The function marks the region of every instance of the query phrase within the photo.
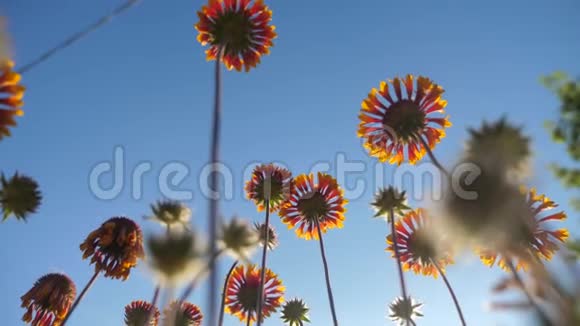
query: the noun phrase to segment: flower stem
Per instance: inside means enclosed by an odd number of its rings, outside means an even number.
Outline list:
[[[223,49],[219,47],[215,67],[215,85],[214,104],[210,154],[211,174],[209,182],[209,187],[211,192],[209,200],[209,219],[208,223],[209,227],[210,243],[210,249],[212,257],[216,257],[217,251],[217,229],[219,216],[218,212],[219,208],[218,174],[219,166],[219,152],[221,121],[221,62]],[[219,268],[215,258],[210,260],[209,268],[210,272],[208,291],[209,308],[208,315],[208,325],[216,325],[217,300]]]
[[[538,316],[541,319],[542,325],[548,326],[554,324],[550,320],[545,312],[534,299],[532,295],[528,290],[513,263],[511,259],[506,259],[507,265],[511,272],[514,277],[514,279],[519,285],[526,296],[531,306],[535,309]]]
[[[66,323],[79,304],[83,299],[96,280],[100,273],[100,270],[96,270],[94,274],[81,292],[80,294],[74,302],[65,318],[62,323],[62,326],[65,326]]]
[[[227,292],[227,285],[233,271],[236,267],[238,265],[239,261],[235,261],[232,265],[226,277],[223,288],[222,294],[222,298],[219,317],[219,321],[218,326],[223,326],[224,315],[225,311],[225,304]]]
[[[399,250],[397,240],[397,236],[395,226],[395,216],[394,211],[392,208],[389,213],[389,218],[391,225],[391,235],[397,264],[402,295],[405,300],[408,299],[404,277],[402,265],[400,258]]]
[[[153,318],[155,311],[158,299],[159,299],[160,291],[161,290],[160,286],[157,286],[154,291],[154,294],[151,302],[151,306],[152,308],[147,318],[147,320],[145,324],[143,325],[147,326],[150,325],[150,322]]]
[[[270,209],[270,201],[268,198],[265,202],[265,207],[266,213],[264,229],[265,227],[265,232],[263,247],[261,266],[260,283],[258,295],[257,312],[257,326],[261,326],[262,322],[262,309],[264,302],[264,290],[265,276],[267,257],[268,245],[270,240],[269,237],[270,233],[269,231]]]
[[[218,250],[215,255],[212,256],[207,264],[200,272],[195,275],[190,283],[183,293],[179,301],[180,303],[181,304],[187,300],[187,299],[191,294],[197,285],[198,281],[203,277],[205,273],[209,271],[210,273],[212,272],[211,267],[213,264],[215,267],[215,261],[216,263],[218,257],[223,253],[223,250]]]
[[[430,146],[429,145],[422,136],[418,135],[415,137],[418,138],[425,149],[430,159],[435,166],[443,173],[448,177],[450,176],[449,172],[445,169],[435,156],[432,151]]]
[[[246,325],[249,326],[251,325],[251,312],[248,312],[247,321]]]
[[[328,295],[333,321],[334,326],[338,326],[338,323],[332,290],[330,282],[329,270],[327,261],[325,251],[322,233],[320,227],[319,218],[315,218],[319,241],[322,260],[324,268]]]
[[[461,308],[460,307],[459,302],[454,291],[451,286],[444,272],[437,262],[435,260],[431,259],[432,264],[434,265],[441,276],[453,300],[458,313],[460,319],[463,326],[466,326],[466,322]]]

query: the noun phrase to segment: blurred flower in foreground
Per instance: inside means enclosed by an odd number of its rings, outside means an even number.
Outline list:
[[[426,142],[431,150],[445,135],[445,128],[452,126],[447,117],[429,117],[433,113],[443,113],[447,103],[441,97],[444,92],[443,88],[425,77],[419,76],[415,84],[413,76],[409,74],[404,78],[395,78],[386,82],[381,82],[380,89],[373,88],[366,99],[362,103],[362,108],[359,115],[360,121],[358,131],[358,136],[364,139],[364,146],[371,156],[377,157],[381,162],[400,165],[405,159],[405,148],[410,165],[414,164],[424,156],[426,150],[421,139],[426,138]],[[389,88],[390,83],[394,90],[394,98]],[[403,95],[403,86],[406,96]]]
[[[501,119],[493,123],[484,122],[479,130],[469,129],[471,138],[467,141],[466,156],[466,160],[471,161],[482,165],[486,168],[500,171],[524,173],[531,154],[530,143],[530,139],[522,134],[521,129],[510,124],[505,119]]]
[[[151,205],[152,215],[144,217],[147,219],[154,220],[166,226],[168,229],[174,226],[181,226],[187,229],[191,216],[191,210],[186,206],[182,203],[177,201],[171,200],[163,200]]]
[[[281,318],[285,325],[292,326],[303,326],[305,322],[310,323],[308,316],[309,309],[303,301],[299,299],[293,299],[283,304],[281,315]]]
[[[344,214],[347,210],[343,207],[349,202],[343,196],[343,191],[334,178],[328,174],[318,173],[318,184],[315,184],[313,174],[307,175],[303,174],[296,177],[294,181],[294,185],[290,197],[283,205],[279,213],[283,222],[290,228],[297,227],[295,231],[298,237],[308,240],[313,239],[318,239],[317,228],[317,222],[320,226],[321,232],[326,233],[327,229],[338,228],[342,228],[345,218]]]
[[[406,205],[406,195],[405,191],[400,192],[395,188],[391,186],[387,188],[383,188],[378,191],[375,196],[375,201],[371,204],[376,211],[375,217],[385,217],[389,220],[388,216],[390,215],[391,210],[396,214],[404,215],[402,214],[411,208]]]
[[[569,233],[567,229],[563,228],[552,231],[546,228],[545,222],[562,220],[566,219],[566,214],[562,211],[549,214],[544,213],[559,206],[544,195],[538,195],[535,189],[528,190],[522,189],[527,195],[527,202],[529,206],[530,213],[522,217],[526,223],[522,224],[519,230],[519,234],[514,234],[514,238],[519,241],[509,248],[514,254],[520,258],[516,266],[517,269],[527,269],[530,261],[536,261],[540,259],[550,260],[555,252],[560,248],[558,243],[563,243],[569,237]],[[497,262],[502,269],[509,271],[506,259],[512,259],[512,257],[505,257],[501,255],[496,251],[485,248],[479,250],[482,261],[488,266],[492,266]]]
[[[292,173],[286,169],[277,166],[273,164],[263,164],[254,168],[251,179],[246,182],[245,190],[248,199],[253,200],[257,206],[259,212],[265,210],[265,204],[266,200],[269,200],[270,212],[274,212],[280,209],[281,204],[286,200],[290,193],[292,185]]]
[[[409,323],[413,325],[415,324],[414,320],[420,317],[424,317],[420,309],[423,305],[422,303],[419,303],[410,297],[405,299],[401,297],[395,299],[395,301],[389,305],[389,318],[396,323],[402,326],[406,326]]]
[[[424,209],[418,209],[408,213],[401,219],[396,222],[395,226],[397,234],[397,244],[404,270],[411,270],[416,274],[431,275],[436,278],[438,277],[438,271],[434,262],[443,270],[446,265],[453,263],[452,257],[446,252],[440,252],[441,243],[436,243],[436,231],[430,217]],[[386,249],[395,255],[393,243],[391,234],[387,238],[388,248]]]
[[[197,39],[203,46],[210,44],[210,48],[206,51],[207,60],[216,60],[221,48],[223,52],[223,61],[226,67],[230,70],[234,68],[240,72],[243,66],[247,72],[259,63],[262,55],[269,54],[269,48],[273,46],[272,40],[276,37],[275,27],[270,24],[272,17],[272,11],[260,0],[209,0],[209,3],[198,12],[199,20],[195,27],[199,33]]]
[[[32,178],[15,173],[11,178],[7,180],[3,173],[0,177],[0,207],[2,210],[3,216],[3,220],[6,220],[10,215],[14,215],[17,220],[26,220],[29,214],[35,213],[40,204],[41,204],[42,198],[37,182]]]
[[[268,228],[263,222],[262,224],[258,223],[254,223],[254,229],[259,235],[260,246],[267,246],[268,250],[272,250],[276,248],[279,244],[278,240],[278,236],[273,226],[268,224]],[[268,235],[268,242],[266,245],[266,235]]]
[[[237,260],[247,261],[259,244],[260,241],[258,232],[245,220],[234,217],[228,222],[222,225],[221,232],[218,239],[220,249],[225,251]]]
[[[0,141],[6,136],[12,135],[8,127],[15,127],[16,125],[15,117],[24,115],[21,109],[23,105],[22,99],[26,88],[20,84],[21,76],[13,70],[14,64],[12,61],[0,58]]]
[[[37,280],[32,288],[26,294],[21,297],[22,307],[27,309],[22,319],[24,322],[29,323],[34,326],[60,326],[70,309],[76,295],[76,288],[74,283],[67,275],[53,273],[44,276]]]
[[[163,284],[175,285],[198,273],[201,269],[203,265],[203,254],[200,248],[199,243],[198,236],[190,232],[185,232],[177,234],[173,234],[148,238],[147,245],[151,267]]]
[[[182,303],[180,307],[179,302],[175,301],[174,300],[164,312],[163,325],[170,326],[201,326],[203,319],[203,315],[199,307],[193,304],[186,302]]]
[[[245,322],[249,319],[252,323],[257,320],[257,305],[260,283],[260,269],[253,265],[239,266],[234,269],[230,277],[226,286],[225,311],[230,314],[239,318],[241,322]],[[263,318],[267,318],[280,307],[284,300],[283,296],[285,289],[277,275],[270,270],[266,269],[265,277],[262,313]]]
[[[130,270],[137,265],[139,259],[144,258],[143,241],[141,230],[137,224],[128,218],[122,217],[113,217],[105,222],[97,229],[90,233],[86,239],[80,246],[81,251],[83,251],[83,259],[91,258],[91,264],[95,263],[95,272],[99,272],[104,271],[106,277],[125,280],[129,277]]]
[[[128,326],[157,326],[159,321],[160,314],[157,308],[153,306],[149,303],[144,301],[134,301],[125,307],[125,325]],[[151,317],[148,325],[146,323],[149,318],[150,315]]]

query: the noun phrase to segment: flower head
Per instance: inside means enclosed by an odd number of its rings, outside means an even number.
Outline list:
[[[7,180],[4,175],[0,175],[0,207],[3,212],[3,220],[6,220],[10,215],[14,215],[16,219],[26,221],[29,214],[35,213],[37,209],[41,204],[42,198],[37,182],[32,178],[15,173],[11,178]]]
[[[185,232],[181,233],[171,234],[165,236],[150,237],[146,242],[152,269],[156,273],[163,283],[174,285],[178,283],[182,280],[199,271],[201,267],[203,254],[199,248],[198,237],[194,234],[190,232]]]
[[[389,186],[391,187],[380,189],[375,196],[375,201],[371,205],[375,208],[376,212],[375,217],[385,216],[389,216],[391,210],[396,214],[404,214],[404,212],[410,209],[406,204],[406,195],[405,191],[399,192],[395,187]]]
[[[263,211],[265,208],[265,204],[266,200],[269,200],[270,211],[274,212],[280,209],[281,204],[287,199],[292,187],[292,173],[286,169],[277,166],[273,164],[263,164],[254,168],[251,179],[246,182],[245,190],[248,199],[253,200],[259,211]]]
[[[206,52],[207,60],[216,60],[221,48],[224,63],[228,69],[235,69],[239,71],[244,67],[247,72],[259,63],[261,56],[268,54],[273,44],[272,40],[276,37],[275,27],[270,24],[272,17],[272,11],[264,5],[263,0],[209,0],[209,3],[198,12],[199,20],[195,27],[199,33],[197,39],[203,46],[207,45],[211,46]]]
[[[272,250],[277,247],[279,243],[277,234],[273,226],[269,224],[267,228],[265,223],[254,223],[254,229],[259,235],[260,246],[267,246],[268,250]],[[269,238],[266,244],[266,235]]]
[[[307,240],[314,239],[318,239],[318,224],[322,233],[333,228],[342,228],[345,218],[344,213],[346,212],[345,205],[348,201],[343,196],[343,191],[334,178],[328,174],[318,173],[318,183],[314,183],[314,176],[311,174],[307,175],[303,174],[296,177],[294,181],[295,186],[293,188],[290,197],[283,205],[279,213],[284,223],[290,228],[296,227],[296,233],[299,237]]]
[[[146,216],[146,219],[154,220],[168,227],[171,227],[177,225],[187,228],[187,224],[189,223],[191,216],[191,210],[186,206],[182,203],[177,201],[171,200],[163,200],[151,205],[152,215],[150,216]]]
[[[22,319],[24,322],[29,323],[34,326],[60,326],[67,314],[76,296],[76,288],[74,283],[67,275],[53,273],[55,274],[48,274],[42,277],[35,282],[33,287],[27,293],[21,297],[22,304],[21,306],[27,310]]]
[[[10,136],[11,134],[9,128],[16,126],[15,117],[24,115],[21,109],[23,105],[22,99],[26,88],[19,83],[22,76],[13,70],[14,64],[13,62],[6,59],[0,58],[0,140],[6,136]]]
[[[143,241],[141,230],[137,224],[128,218],[122,217],[113,217],[105,222],[97,229],[90,233],[86,239],[80,246],[81,251],[83,251],[83,259],[91,258],[91,264],[95,263],[95,271],[101,272],[104,271],[106,277],[125,280],[129,277],[130,270],[137,265],[139,259],[144,258]]]
[[[164,312],[164,321],[163,325],[180,326],[201,326],[203,319],[203,315],[199,307],[191,303],[185,302],[180,305],[178,301],[173,301],[169,306]]]
[[[237,317],[242,321],[246,321],[249,317],[252,322],[257,320],[257,304],[259,292],[261,270],[253,265],[243,266],[242,264],[234,269],[226,285],[225,311],[230,314]],[[283,296],[285,289],[277,275],[267,268],[265,273],[264,294],[264,304],[262,308],[262,317],[267,318],[280,307],[283,302]]]
[[[365,140],[364,147],[369,151],[369,155],[376,157],[382,162],[387,161],[391,164],[401,164],[405,158],[404,152],[406,147],[408,161],[413,164],[420,160],[424,155],[426,151],[419,137],[425,137],[428,145],[432,149],[445,135],[445,129],[451,125],[447,117],[432,117],[431,114],[436,112],[443,113],[447,102],[440,97],[444,92],[443,88],[425,77],[419,76],[415,83],[413,75],[408,75],[404,78],[395,78],[386,82],[381,82],[380,89],[373,88],[366,99],[362,103],[362,107],[359,117],[360,121],[357,135]],[[389,88],[390,83],[394,90],[394,95]],[[403,95],[403,86],[405,95]]]
[[[431,275],[437,279],[438,271],[435,262],[442,269],[447,265],[453,262],[451,256],[446,252],[441,254],[438,247],[433,238],[434,231],[432,222],[427,212],[423,209],[418,209],[408,213],[401,219],[395,223],[397,245],[404,270],[411,270],[416,274]],[[388,247],[387,250],[393,253],[394,258],[394,243],[390,234],[387,238]]]
[[[299,299],[293,299],[284,303],[282,309],[281,318],[285,325],[292,326],[303,326],[305,322],[310,323],[308,316],[309,309],[303,301]]]
[[[245,220],[234,217],[230,221],[223,224],[219,238],[219,246],[235,258],[241,260],[247,260],[258,246],[260,240],[259,237],[259,233]]]
[[[565,242],[569,235],[568,229],[563,228],[551,230],[547,227],[546,222],[553,221],[563,221],[567,216],[563,211],[557,212],[547,212],[559,206],[557,204],[544,195],[538,195],[535,189],[526,190],[522,189],[526,194],[530,214],[526,214],[521,217],[522,222],[516,230],[518,232],[512,232],[513,242],[507,250],[519,257],[516,267],[518,269],[527,269],[531,261],[546,260],[551,260],[552,256],[559,248],[559,244]],[[478,249],[480,257],[485,264],[491,267],[496,263],[504,270],[509,270],[506,260],[514,257],[506,257],[500,254],[500,249],[483,247]]]
[[[133,301],[125,307],[125,326],[157,326],[159,321],[160,314],[157,308],[149,303],[144,301]],[[149,320],[149,324],[145,323]],[[150,315],[152,317],[149,319]]]
[[[415,319],[419,317],[424,317],[420,309],[424,305],[416,301],[410,297],[406,298],[399,297],[395,299],[395,301],[389,305],[389,317],[392,321],[397,322],[402,326],[406,325],[412,321],[414,321],[410,324],[414,324]]]

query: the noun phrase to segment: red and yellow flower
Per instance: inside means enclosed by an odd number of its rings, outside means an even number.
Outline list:
[[[140,301],[134,301],[125,307],[125,326],[157,326],[159,321],[160,314],[158,309],[150,303],[144,301],[138,300]],[[148,320],[150,322],[146,324]]]
[[[257,306],[260,284],[260,279],[261,269],[253,265],[235,267],[226,285],[225,312],[237,317],[244,322],[249,319],[252,323],[257,320]],[[262,314],[263,318],[267,318],[281,306],[284,300],[283,297],[285,289],[277,275],[267,268],[265,274],[264,291],[263,295],[264,303],[262,307]]]
[[[27,309],[22,319],[24,322],[29,323],[34,326],[60,326],[68,313],[76,296],[76,288],[74,283],[68,276],[61,274],[54,273],[45,275],[36,281],[31,289],[26,294],[21,297],[22,307]]]
[[[272,11],[266,6],[262,0],[211,0],[198,12],[199,20],[195,27],[199,33],[197,39],[203,46],[209,45],[206,55],[208,60],[216,60],[221,51],[222,60],[227,68],[239,71],[244,67],[247,72],[259,63],[262,56],[269,53],[270,49],[273,45],[273,39],[276,38],[275,26],[271,25]]]
[[[318,173],[318,183],[315,183],[313,174],[306,175],[304,174],[297,176],[294,180],[294,184],[289,199],[283,204],[279,212],[283,222],[290,228],[296,228],[295,232],[299,237],[307,240],[314,239],[318,239],[318,225],[322,233],[326,233],[327,229],[338,228],[342,228],[344,223],[346,210],[344,206],[349,202],[343,197],[343,191],[334,178],[328,174]]]
[[[263,164],[254,168],[251,179],[246,182],[245,189],[247,198],[255,203],[259,212],[264,211],[266,200],[269,200],[270,212],[274,212],[280,209],[281,204],[287,199],[292,188],[292,173],[287,169],[271,164]]]
[[[0,140],[3,138],[11,135],[9,128],[17,125],[15,119],[15,117],[23,115],[22,107],[23,103],[22,99],[26,88],[20,84],[21,76],[13,70],[14,62],[0,58]]]
[[[516,238],[523,240],[510,249],[515,253],[513,258],[510,254],[504,255],[500,254],[498,251],[485,248],[480,248],[477,250],[483,263],[488,266],[493,267],[496,263],[504,270],[509,271],[508,259],[514,259],[517,255],[516,269],[527,269],[532,261],[551,260],[552,256],[559,248],[559,243],[564,243],[569,236],[569,231],[565,228],[551,230],[547,228],[546,222],[553,221],[560,221],[565,220],[567,216],[563,211],[552,213],[546,213],[557,207],[557,204],[544,195],[538,195],[535,189],[528,190],[522,187],[522,190],[526,195],[530,213],[523,217],[522,225],[521,229],[522,235]]]
[[[173,301],[169,306],[164,312],[164,321],[163,325],[190,326],[201,326],[203,319],[203,315],[200,308],[198,306],[188,302],[183,302],[180,306],[178,301]]]
[[[123,217],[115,217],[108,220],[97,229],[90,233],[86,239],[80,246],[81,251],[83,251],[83,259],[91,258],[91,264],[95,263],[95,271],[100,272],[104,271],[106,277],[126,280],[129,276],[131,269],[137,265],[139,259],[144,258],[143,240],[142,233],[138,225],[130,219]]]
[[[379,89],[373,88],[366,99],[362,102],[362,106],[359,116],[360,121],[358,131],[358,136],[364,139],[364,146],[371,156],[377,157],[381,162],[400,165],[405,159],[405,148],[409,163],[413,164],[420,160],[426,152],[423,141],[432,149],[445,135],[445,128],[452,126],[447,117],[431,117],[435,113],[443,113],[447,103],[441,96],[444,92],[443,88],[425,77],[419,76],[415,82],[414,77],[410,74],[405,77],[381,82]],[[392,86],[393,92],[388,86]]]
[[[434,232],[432,222],[427,212],[423,209],[418,209],[409,212],[395,223],[396,239],[401,262],[404,270],[411,270],[416,274],[430,275],[437,278],[439,274],[435,262],[443,270],[446,265],[453,263],[452,257],[446,250],[442,250],[441,241],[435,242],[438,240],[433,237]],[[393,252],[393,258],[395,254],[392,235],[387,236],[387,251]]]

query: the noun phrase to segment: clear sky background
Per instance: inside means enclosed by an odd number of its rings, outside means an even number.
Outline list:
[[[562,189],[545,167],[552,161],[566,162],[564,147],[553,144],[543,126],[545,120],[557,117],[557,99],[539,84],[539,77],[557,70],[580,74],[580,2],[575,0],[445,1],[402,1],[380,0],[351,1],[269,0],[279,36],[270,56],[252,73],[224,73],[223,161],[234,173],[235,198],[222,204],[224,216],[238,215],[259,221],[263,218],[242,195],[243,171],[252,162],[282,161],[296,174],[308,171],[318,161],[330,162],[334,170],[337,153],[366,164],[366,172],[348,176],[345,186],[352,187],[357,179],[367,181],[366,193],[350,202],[344,230],[331,230],[325,238],[339,320],[346,326],[377,326],[391,323],[385,320],[387,304],[400,293],[394,262],[384,250],[387,225],[371,218],[369,203],[376,188],[373,159],[367,157],[356,135],[361,100],[383,79],[408,73],[428,75],[446,89],[447,110],[454,125],[434,152],[446,164],[452,164],[460,152],[469,127],[505,115],[532,137],[535,156],[533,184],[569,210],[567,203],[572,194]],[[169,162],[184,162],[192,172],[179,187],[193,191],[194,224],[205,230],[207,203],[199,188],[198,176],[208,157],[213,64],[207,63],[193,27],[201,1],[146,1],[83,41],[23,76],[27,88],[25,114],[13,136],[0,143],[0,169],[9,175],[17,170],[37,178],[45,196],[41,210],[26,224],[10,220],[0,226],[0,324],[8,326],[22,325],[19,299],[43,273],[67,272],[81,289],[94,271],[82,258],[78,247],[89,232],[113,215],[127,215],[139,221],[147,234],[162,230],[140,219],[149,212],[149,204],[161,196],[157,181],[160,170]],[[28,61],[121,2],[110,0],[0,0],[0,11],[8,17],[8,27],[14,41],[17,66]],[[274,218],[282,246],[270,255],[271,268],[285,281],[288,298],[301,297],[310,305],[313,326],[331,325],[318,244],[301,240]],[[70,321],[72,326],[122,325],[123,307],[134,299],[151,299],[154,285],[143,263],[125,283],[100,278]],[[525,325],[524,315],[489,312],[485,307],[491,297],[489,289],[504,273],[484,266],[468,254],[448,269],[448,277],[454,286],[470,325]],[[411,294],[426,303],[420,325],[459,325],[450,297],[441,281],[406,274]],[[123,192],[114,200],[99,200],[88,190],[89,171],[99,162],[111,160],[116,145],[125,148],[127,170]],[[133,200],[130,191],[130,173],[139,162],[150,162],[154,170],[145,175],[143,199]],[[578,217],[572,213],[567,225],[578,236]],[[395,169],[386,165],[384,183],[390,183]],[[204,292],[191,300],[203,306]],[[237,320],[228,317],[225,325],[238,325]],[[275,317],[265,325],[280,325]],[[231,262],[224,259],[223,273]]]

